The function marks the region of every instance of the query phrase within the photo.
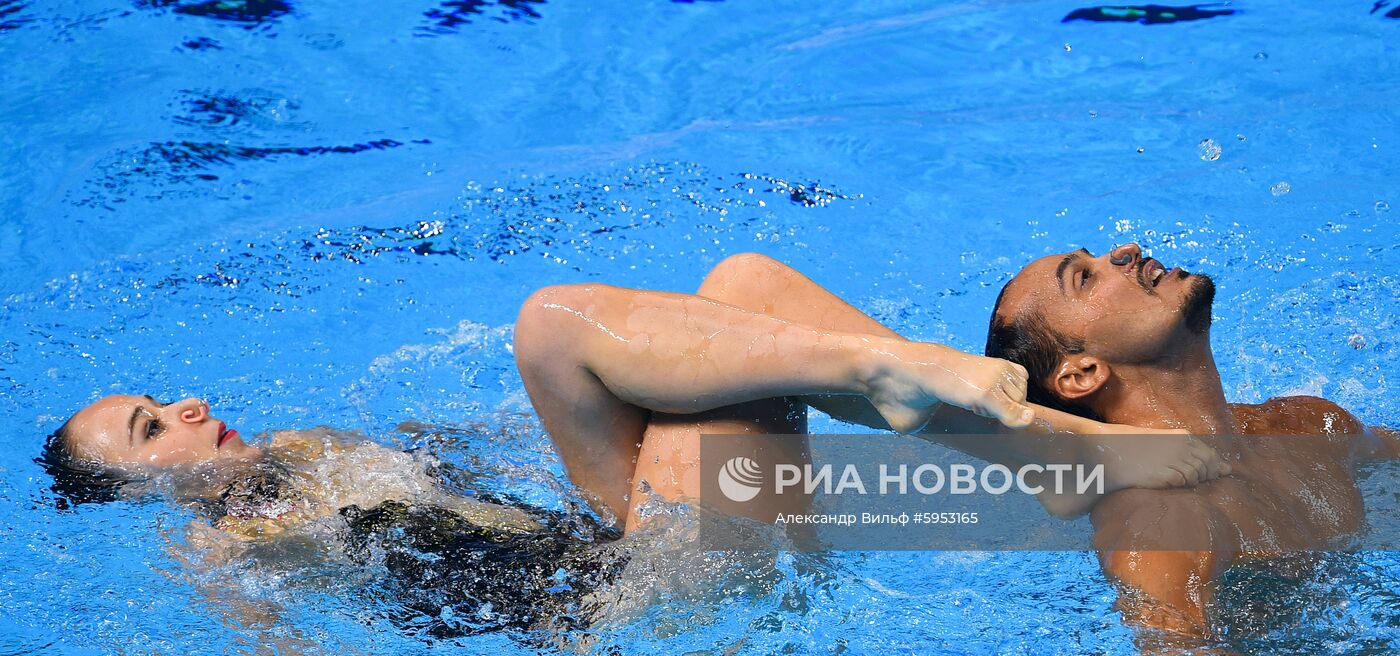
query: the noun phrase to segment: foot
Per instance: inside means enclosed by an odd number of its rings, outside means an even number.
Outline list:
[[[894,431],[901,433],[914,433],[926,424],[939,404],[945,402],[1002,422],[1009,427],[1020,428],[1030,425],[1035,413],[1026,403],[1026,370],[1020,365],[1003,360],[973,355],[935,344],[889,340],[872,353],[873,362],[865,378],[866,396]]]
[[[1105,471],[1106,493],[1129,487],[1157,489],[1192,486],[1230,474],[1231,468],[1211,446],[1183,431],[1167,430],[1148,430],[1135,427],[1122,427],[1125,431],[1085,436],[1087,459],[1091,464],[1103,464]]]

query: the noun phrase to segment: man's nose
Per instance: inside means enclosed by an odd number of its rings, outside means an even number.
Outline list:
[[[191,397],[178,402],[178,412],[181,420],[188,423],[199,423],[208,417],[209,411],[208,403],[198,398]]]
[[[1141,258],[1141,250],[1138,244],[1131,242],[1115,247],[1109,254],[1109,260],[1114,266],[1130,265]]]

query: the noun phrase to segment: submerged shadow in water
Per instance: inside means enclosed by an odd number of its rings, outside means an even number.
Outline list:
[[[273,128],[288,124],[291,117],[300,107],[296,101],[271,92],[253,90],[236,94],[232,93],[185,91],[179,105],[184,111],[181,115],[173,116],[170,120],[180,125],[205,128],[224,128],[242,125]]]
[[[34,20],[19,12],[25,9],[25,5],[15,0],[0,0],[0,32],[17,29],[21,27],[25,24]]]
[[[545,0],[447,0],[439,6],[424,12],[424,16],[431,22],[414,30],[416,36],[438,36],[456,33],[459,28],[484,18],[503,23],[514,22],[532,22],[542,17],[533,5],[544,4]]]
[[[157,200],[172,193],[171,186],[220,180],[219,171],[240,162],[267,161],[290,157],[303,157],[353,154],[394,149],[408,144],[391,139],[380,139],[360,143],[326,146],[242,146],[224,143],[187,141],[169,141],[154,143],[137,152],[124,151],[113,156],[101,167],[106,173],[88,181],[89,195],[73,202],[79,206],[115,209],[111,206],[139,195],[138,187],[147,186],[147,199]],[[410,143],[424,145],[432,143],[425,139],[415,139]]]
[[[179,0],[139,0],[137,7],[156,9],[170,9],[176,13],[207,18],[218,21],[238,24],[246,29],[252,29],[275,21],[283,16],[292,13],[292,6],[283,0],[204,0],[200,2],[183,2]]]
[[[1209,5],[1169,6],[1154,5],[1143,5],[1139,6],[1104,6],[1076,9],[1062,19],[1062,23],[1078,20],[1098,22],[1135,22],[1147,25],[1166,24],[1207,19],[1234,14],[1238,11],[1231,9],[1208,9]]]

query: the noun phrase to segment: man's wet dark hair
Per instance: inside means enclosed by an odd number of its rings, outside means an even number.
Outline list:
[[[59,496],[58,503],[61,508],[76,504],[112,501],[118,499],[121,485],[130,481],[129,477],[100,464],[77,456],[72,450],[68,422],[47,437],[40,456],[36,460],[54,480],[51,490]]]
[[[1060,399],[1046,386],[1063,356],[1083,352],[1083,342],[1063,336],[1049,326],[1038,307],[1022,312],[1023,316],[1006,319],[1000,318],[998,311],[1010,282],[1008,281],[999,294],[993,307],[984,355],[1011,361],[1024,366],[1028,373],[1027,398],[1029,402],[1098,421],[1104,420],[1089,407]]]

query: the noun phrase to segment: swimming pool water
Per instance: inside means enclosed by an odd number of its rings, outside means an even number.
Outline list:
[[[1062,20],[1086,6],[1063,2],[862,3],[465,0],[352,4],[308,0],[147,0],[111,2],[0,0],[0,440],[0,653],[217,653],[260,649],[314,653],[528,653],[538,648],[503,633],[443,642],[389,624],[394,606],[368,581],[328,580],[322,571],[241,563],[211,570],[180,561],[188,512],[160,501],[59,509],[34,458],[43,437],[89,399],[118,391],[207,398],[218,415],[244,432],[330,424],[404,447],[419,439],[396,429],[404,421],[459,428],[442,452],[497,487],[558,509],[573,499],[546,439],[532,421],[507,346],[516,307],[537,286],[583,280],[687,291],[724,255],[756,249],[787,261],[906,335],[978,351],[996,289],[1025,262],[1045,253],[1138,240],[1163,262],[1213,274],[1218,282],[1214,342],[1229,396],[1247,402],[1299,391],[1332,397],[1370,423],[1400,425],[1390,384],[1399,355],[1395,170],[1400,170],[1400,23],[1388,3],[1228,3],[1195,20]],[[640,584],[622,585],[580,651],[635,653],[1133,653],[1133,642],[1089,553],[784,553],[762,562],[696,552],[666,532],[639,546]],[[1299,585],[1242,587],[1278,611],[1273,620],[1238,618],[1228,641],[1246,653],[1383,653],[1400,648],[1400,562],[1389,552],[1326,557]],[[1394,471],[1382,465],[1365,485],[1376,530],[1400,529]]]

